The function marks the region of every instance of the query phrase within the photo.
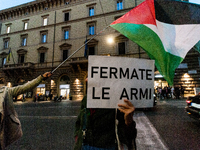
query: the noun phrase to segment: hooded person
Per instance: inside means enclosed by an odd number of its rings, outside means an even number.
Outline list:
[[[22,132],[20,120],[19,121],[18,116],[14,108],[13,101],[13,97],[17,97],[17,96],[26,92],[34,88],[39,85],[42,81],[43,80],[45,80],[53,74],[51,72],[47,72],[42,75],[39,76],[31,81],[26,83],[26,84],[13,87],[9,88],[4,86],[0,88],[0,116],[1,122],[0,133],[0,150],[4,150],[7,146],[19,139],[21,136],[22,138]]]

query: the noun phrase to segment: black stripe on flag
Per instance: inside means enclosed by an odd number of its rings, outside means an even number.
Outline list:
[[[200,24],[200,5],[196,4],[189,3],[187,2],[183,2],[168,0],[154,0],[155,11],[156,17],[157,20],[162,22],[165,23],[177,25],[186,24]]]

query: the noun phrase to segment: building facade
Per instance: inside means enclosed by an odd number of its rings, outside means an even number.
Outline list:
[[[50,79],[46,80],[33,90],[26,93],[26,100],[32,100],[36,94],[48,96],[50,92],[54,96],[52,97],[62,95],[65,99],[81,100],[86,93],[86,84],[85,79],[87,75],[88,59],[84,57],[85,49],[84,43],[92,38],[93,38],[87,45],[87,55],[95,55],[138,58],[149,59],[148,55],[136,44],[125,37],[115,30],[109,27],[109,24],[129,11],[136,6],[140,4],[143,0],[59,0],[37,0],[35,1],[0,11],[0,85],[5,85],[11,87],[26,83],[41,74],[47,71],[51,71],[57,67],[64,60],[70,56],[71,58],[67,60],[64,64],[55,71]],[[186,70],[181,70],[175,78],[175,84],[184,84],[178,80]],[[192,87],[199,86],[199,81],[200,77],[196,77],[196,85]],[[78,52],[74,54],[81,46],[83,47]],[[95,38],[92,37],[98,34]]]
[[[141,0],[136,1],[128,0],[52,0],[37,0],[32,2],[21,5],[0,11],[0,63],[0,80],[2,85],[6,85],[11,87],[28,82],[39,75],[47,71],[51,71],[59,65],[60,63],[71,55],[84,44],[86,40],[89,40],[99,33],[115,20],[143,1]],[[51,78],[43,82],[35,89],[27,93],[25,97],[33,99],[34,94],[47,95],[51,92],[55,96],[61,95],[67,99],[81,100],[86,92],[86,86],[85,79],[87,76],[88,59],[84,56],[85,47],[83,47],[54,72]],[[113,29],[109,27],[107,29],[90,41],[87,45],[87,54],[90,55],[116,56],[142,58],[148,58],[147,54],[137,45]],[[109,43],[109,39],[113,39],[113,41]]]

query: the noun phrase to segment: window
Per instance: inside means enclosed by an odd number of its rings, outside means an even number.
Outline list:
[[[64,30],[64,39],[69,39],[69,31],[68,30]]]
[[[69,36],[70,32],[70,26],[66,27],[64,27],[62,28],[63,34],[63,39],[65,40],[69,39],[70,34]]]
[[[5,60],[7,60],[5,56],[2,60],[2,66],[6,64],[7,61]]]
[[[63,61],[61,60],[66,60],[68,57],[68,55],[72,46],[72,45],[65,42],[64,44],[63,42],[63,44],[59,46],[61,51],[60,52],[61,56],[60,54],[60,60]]]
[[[183,63],[179,64],[178,68],[188,68],[188,64],[186,63]]]
[[[64,21],[69,21],[69,12],[65,12],[67,13],[64,13]]]
[[[96,55],[97,53],[97,51],[95,47],[97,47],[98,43],[98,41],[94,39],[91,39],[93,40],[87,39],[90,40],[87,45],[86,50],[87,50],[87,54],[86,55],[84,54],[85,57],[88,57],[90,55]]]
[[[43,31],[39,34],[41,34],[41,43],[47,43],[47,36],[48,34],[47,33],[49,32],[45,31]]]
[[[46,58],[47,60],[46,56],[47,58],[46,54],[48,49],[49,48],[42,46],[37,49],[38,51],[38,62],[41,63],[45,63]]]
[[[64,10],[63,13],[64,17],[64,21],[69,21],[70,19],[70,15],[71,9],[66,9],[68,10]]]
[[[125,54],[125,42],[120,42],[122,43],[118,43],[118,51],[119,55],[124,54]]]
[[[26,35],[21,35],[21,46],[27,46],[27,38],[28,34],[24,34]]]
[[[42,34],[42,41],[40,42],[45,43],[47,42],[47,35],[46,34]]]
[[[119,10],[123,9],[123,0],[118,0],[117,3],[117,10]]]
[[[18,49],[20,50],[17,50],[18,56],[18,62],[19,64],[24,63],[25,63],[25,57],[27,53],[27,50],[22,49]]]
[[[91,4],[87,5],[88,13],[89,16],[94,16],[95,14],[95,9],[96,3]]]
[[[10,33],[11,27],[9,26],[7,26],[6,33]]]
[[[25,37],[23,37],[22,40],[21,46],[26,46],[27,42],[27,38]]]
[[[63,50],[63,61],[68,58],[68,50]]]
[[[89,35],[94,35],[95,33],[95,26],[93,25],[89,25]]]
[[[5,49],[9,48],[9,44],[10,38],[4,38],[3,41],[3,48]]]
[[[45,53],[40,53],[40,63],[44,63],[45,59]]]
[[[93,46],[91,47],[89,47],[88,51],[88,55],[95,55],[95,47]]]
[[[27,30],[28,29],[28,25],[29,19],[24,19],[26,20],[22,20],[23,26],[23,30]]]
[[[43,27],[44,26],[48,25],[48,15],[44,15],[46,16],[42,16],[43,21],[42,19],[43,22],[42,23]]]
[[[4,41],[4,49],[10,48],[9,47],[9,40],[7,39],[5,40]]]
[[[89,7],[89,16],[94,16],[94,7]]]
[[[90,35],[94,35],[96,31],[95,30],[96,25],[96,21],[91,21],[93,22],[88,22],[87,25],[88,30],[87,28],[88,32],[87,34]]]
[[[28,28],[28,22],[24,22],[24,30],[27,30]]]
[[[66,30],[64,32],[64,39],[69,39],[69,32],[70,31]]]
[[[46,26],[47,24],[47,18],[44,18],[43,21],[43,26]]]
[[[42,94],[40,95],[45,95],[45,84],[39,84],[36,89],[36,94],[40,94],[38,95]]]
[[[20,54],[19,57],[18,63],[24,63],[25,61],[25,55],[24,54]]]

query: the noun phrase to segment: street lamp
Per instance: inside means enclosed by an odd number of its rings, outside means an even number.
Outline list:
[[[11,83],[9,81],[7,84],[7,87],[11,87]]]
[[[111,37],[110,36],[107,40],[108,43],[110,44],[114,43],[114,39]]]

